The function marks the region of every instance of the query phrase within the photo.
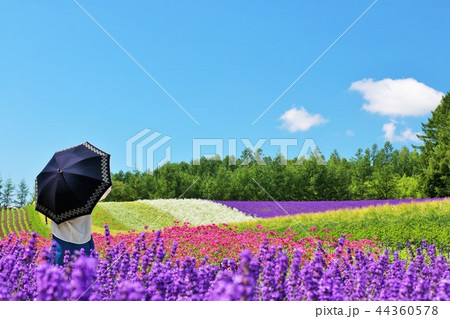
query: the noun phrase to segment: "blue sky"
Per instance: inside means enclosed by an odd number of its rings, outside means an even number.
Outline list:
[[[426,120],[440,95],[450,89],[450,71],[447,15],[450,7],[449,1],[397,1],[379,0],[255,125],[250,124],[303,72],[374,1],[179,1],[149,1],[81,0],[77,1],[201,124],[197,125],[71,0],[25,1],[3,0],[0,12],[0,107],[2,135],[0,142],[0,174],[16,181],[24,177],[30,184],[56,150],[89,141],[112,155],[112,171],[126,170],[125,145],[127,139],[147,127],[171,137],[172,161],[191,160],[193,138],[247,138],[256,143],[259,138],[297,138],[301,142],[310,137],[327,157],[335,147],[343,156],[351,157],[359,147],[366,148],[374,143],[383,144],[388,138],[397,147],[414,143],[414,133],[420,131],[420,123]],[[267,144],[263,147],[265,154],[275,154],[277,149]],[[301,149],[292,146],[292,157]]]

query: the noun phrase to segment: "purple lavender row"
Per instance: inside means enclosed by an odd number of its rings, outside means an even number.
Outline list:
[[[388,204],[391,205],[396,205],[404,203],[419,202],[440,200],[444,200],[446,198],[437,198],[435,199],[423,198],[421,199],[400,199],[378,200],[367,200],[345,201],[280,201],[278,204],[272,201],[219,201],[215,200],[214,202],[238,209],[242,212],[255,217],[262,218],[268,218],[287,215],[283,210],[284,208],[290,215],[322,212],[333,210],[362,208],[372,206],[376,206]]]
[[[301,251],[295,251],[291,259],[283,249],[262,244],[258,255],[254,256],[247,250],[242,251],[240,261],[224,259],[220,264],[208,264],[206,260],[197,267],[195,259],[189,257],[184,260],[174,260],[176,244],[168,257],[159,231],[152,245],[146,245],[144,235],[136,240],[133,251],[127,251],[123,242],[107,249],[106,259],[99,258],[96,252],[87,258],[82,251],[73,261],[66,256],[63,267],[50,264],[52,253],[47,250],[42,251],[43,263],[37,263],[38,252],[34,236],[27,247],[19,244],[0,246],[0,300],[205,300],[416,300],[450,300],[450,265],[446,257],[436,255],[436,247],[423,241],[415,252],[409,245],[409,260],[400,260],[397,251],[392,254],[388,251],[377,259],[361,250],[344,251],[345,237],[341,238],[336,249],[335,262],[331,262],[327,253],[318,248],[312,259],[306,258]]]

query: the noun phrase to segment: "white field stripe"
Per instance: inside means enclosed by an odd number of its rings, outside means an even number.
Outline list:
[[[223,205],[209,200],[197,199],[157,199],[155,200],[143,200],[140,201],[161,211],[168,211],[174,218],[182,223],[188,222],[194,226],[203,225],[227,223],[253,220],[254,218],[238,210],[238,209]]]
[[[175,99],[157,80],[138,62],[120,43],[104,28],[100,24],[88,11],[75,0],[73,0],[85,13],[89,17],[110,39],[114,41],[117,46],[140,68],[147,76],[151,78],[154,83],[158,85],[171,100],[185,113],[198,125],[200,125],[194,117]]]

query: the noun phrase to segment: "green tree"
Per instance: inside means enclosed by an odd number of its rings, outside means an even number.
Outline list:
[[[28,200],[29,194],[30,194],[29,189],[24,179],[23,178],[17,186],[16,193],[17,201],[16,199],[16,204],[20,206],[18,207],[23,207],[27,205],[28,204]]]
[[[168,163],[156,169],[153,173],[125,172],[120,171],[113,175],[113,189],[107,200],[114,201],[126,201],[147,198],[175,198],[181,195],[186,198],[201,198],[223,200],[268,200],[272,199],[254,182],[257,181],[275,200],[342,200],[384,198],[408,198],[425,196],[422,189],[421,164],[421,156],[417,150],[410,151],[406,146],[396,151],[388,141],[382,148],[375,144],[364,151],[360,148],[355,156],[349,160],[340,156],[335,150],[326,163],[319,163],[317,156],[305,156],[299,159],[286,159],[281,156],[263,156],[261,149],[254,152],[245,149],[240,158],[236,159],[228,157],[201,158],[195,161],[176,163]],[[319,152],[320,160],[324,157]],[[189,187],[189,192],[182,194]],[[266,164],[260,166],[262,160]]]
[[[356,157],[352,159],[352,179],[350,189],[353,199],[367,199],[369,194],[369,185],[368,183],[372,175],[371,157],[371,153],[369,149],[366,149],[364,154],[362,148],[357,150]]]
[[[425,194],[431,197],[445,197],[450,195],[450,105],[450,91],[442,99],[440,103],[433,112],[427,123],[422,123],[423,135],[417,136],[425,143],[418,147],[421,151],[422,174]]]
[[[261,148],[259,148],[255,150],[254,151],[248,148],[245,148],[241,154],[240,161],[238,162],[242,165],[253,165],[257,164],[264,165],[265,163],[263,160],[264,157],[263,152]]]
[[[11,179],[7,179],[4,185],[4,190],[2,194],[1,202],[1,206],[5,208],[6,208],[10,207],[13,203],[14,194],[14,190],[15,188],[13,183]]]
[[[420,180],[418,176],[407,176],[405,175],[398,179],[397,184],[397,189],[396,193],[398,198],[421,198],[422,196],[420,184]]]
[[[349,172],[349,166],[347,161],[345,158],[341,159],[337,151],[338,150],[334,150],[329,159],[326,166],[327,170],[327,177],[328,191],[326,195],[325,195],[328,200],[344,200],[349,198],[349,193],[351,180]]]
[[[372,198],[381,199],[397,198],[396,189],[396,185],[399,177],[395,170],[393,162],[393,158],[395,158],[394,148],[390,142],[386,142],[383,148],[379,151],[375,157],[373,167],[373,172],[372,177],[370,183],[370,193]]]

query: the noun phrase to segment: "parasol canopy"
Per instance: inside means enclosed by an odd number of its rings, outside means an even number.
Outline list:
[[[36,179],[36,210],[40,212],[58,224],[74,218],[90,214],[97,203],[112,184],[110,173],[110,155],[97,148],[88,142],[56,152],[45,167],[39,174]]]

